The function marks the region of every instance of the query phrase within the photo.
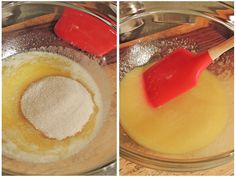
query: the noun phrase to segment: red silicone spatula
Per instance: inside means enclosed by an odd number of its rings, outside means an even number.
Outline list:
[[[226,51],[234,47],[234,37],[231,38],[212,48],[205,52],[198,54],[194,54],[185,49],[181,48],[177,49],[173,52],[169,54],[146,70],[143,74],[143,82],[145,94],[148,102],[153,107],[157,107],[164,104],[179,95],[185,92],[190,89],[196,85],[200,74],[210,63],[221,55]]]
[[[89,14],[81,11],[70,8],[64,8],[64,11],[61,17],[57,22],[54,29],[56,35],[78,48],[82,49],[82,50],[97,56],[102,56],[109,52],[116,47],[116,31],[114,27],[116,23],[110,20],[105,19],[109,23],[113,25],[109,25],[100,19]]]

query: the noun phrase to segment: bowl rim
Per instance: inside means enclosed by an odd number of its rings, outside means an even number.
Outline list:
[[[225,164],[233,160],[234,158],[234,150],[232,150],[216,155],[210,157],[201,158],[201,160],[197,159],[192,160],[180,159],[171,160],[166,158],[155,158],[137,153],[137,152],[132,151],[120,146],[120,152],[121,156],[130,161],[144,166],[150,168],[159,170],[163,170],[181,172],[197,171],[204,170],[220,166]]]
[[[188,10],[178,10],[162,9],[161,10],[157,8],[153,8],[148,11],[141,12],[133,15],[124,17],[120,19],[120,27],[131,20],[140,19],[143,17],[156,14],[170,13],[177,14],[183,14],[187,15],[200,16],[208,19],[221,24],[222,25],[233,31],[234,31],[234,24],[230,21],[226,21],[228,22],[222,21],[222,20],[215,17],[211,16],[206,13],[200,11],[192,10],[186,9]],[[234,7],[230,6],[231,5],[226,4],[223,2],[218,2],[223,6],[227,6],[229,9],[234,10]]]
[[[116,23],[113,23],[106,18],[98,14],[91,11],[91,10],[84,8],[86,7],[78,6],[71,4],[72,0],[71,2],[51,1],[13,1],[15,2],[10,2],[6,4],[2,7],[2,9],[6,8],[10,8],[15,6],[26,5],[50,5],[66,7],[78,10],[84,12],[93,16],[96,18],[97,18],[105,23],[111,27],[115,30],[117,30]],[[78,1],[77,3],[79,3]]]
[[[114,157],[114,160],[96,168],[91,170],[91,171],[79,173],[74,173],[62,174],[65,175],[96,175],[96,174],[101,172],[104,171],[105,171],[110,168],[114,168],[115,167],[117,163],[116,162],[116,157]],[[5,174],[10,175],[26,175],[25,173],[21,173],[10,171],[12,170],[7,170],[3,168],[2,171],[3,175],[5,172]],[[34,174],[26,174],[29,175],[36,175]]]

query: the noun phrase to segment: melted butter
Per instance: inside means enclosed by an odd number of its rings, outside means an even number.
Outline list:
[[[44,77],[51,76],[63,76],[72,78],[83,84],[93,97],[94,95],[88,88],[79,78],[79,76],[75,76],[65,67],[70,65],[67,60],[58,59],[56,58],[52,59],[50,58],[37,56],[33,61],[30,60],[20,65],[12,66],[8,65],[3,62],[3,115],[2,124],[4,136],[3,138],[3,142],[10,141],[14,143],[18,149],[27,152],[43,153],[52,149],[60,149],[58,153],[60,154],[65,153],[68,149],[71,142],[78,140],[82,140],[88,137],[92,132],[95,125],[95,117],[98,111],[98,108],[95,104],[94,111],[90,118],[88,122],[84,127],[82,131],[71,137],[69,137],[61,141],[54,139],[50,139],[46,137],[39,131],[34,128],[24,117],[21,111],[20,104],[20,100],[25,90],[31,83],[36,81]]]
[[[141,80],[141,76],[144,68],[136,68],[125,76],[120,85],[120,117],[122,126],[131,138],[141,145],[147,148],[158,152],[170,154],[182,154],[191,152],[207,146],[216,139],[225,127],[228,115],[228,109],[225,91],[221,82],[214,75],[207,71],[204,71],[201,75],[197,86],[184,94],[157,108],[150,108],[145,99]]]

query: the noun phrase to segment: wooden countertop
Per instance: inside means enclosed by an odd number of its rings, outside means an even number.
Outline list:
[[[151,169],[138,165],[127,160],[121,157],[120,158],[120,168],[119,172],[121,176],[210,176],[214,175],[215,176],[219,176],[223,175],[224,176],[228,176],[233,175],[234,171],[234,165],[233,161],[230,162],[222,166],[221,166],[207,170],[192,172],[173,172],[163,171]]]

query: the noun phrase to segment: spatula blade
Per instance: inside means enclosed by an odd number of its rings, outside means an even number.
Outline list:
[[[187,50],[182,48],[179,48],[174,51],[163,58],[146,70],[144,72],[142,77],[145,95],[149,104],[153,107],[157,107],[164,104],[179,95],[185,92],[195,86],[197,82],[200,72],[207,66],[211,63],[211,59],[207,53],[196,55],[193,54]]]
[[[97,56],[102,56],[106,54],[116,47],[116,30],[110,26],[106,24],[101,20],[91,15],[81,11],[69,8],[64,8],[63,14],[56,24],[54,30],[57,35],[65,41],[78,48],[82,50]]]

